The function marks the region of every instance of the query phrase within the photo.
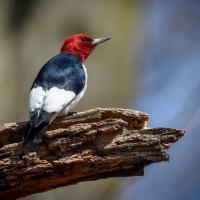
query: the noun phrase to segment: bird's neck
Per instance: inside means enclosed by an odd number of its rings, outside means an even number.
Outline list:
[[[63,52],[73,54],[77,56],[83,64],[85,62],[87,58],[91,53],[93,49],[94,48],[83,48],[77,45],[63,45],[62,49],[61,47],[61,52]]]

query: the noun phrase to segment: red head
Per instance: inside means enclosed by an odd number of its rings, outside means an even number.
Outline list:
[[[66,38],[65,38],[64,42],[61,48],[61,52],[65,52],[74,54],[78,56],[83,63],[92,52],[94,48],[97,44],[101,43],[110,39],[111,38],[100,38],[94,39],[91,37],[84,34],[77,34],[75,35],[70,36]]]

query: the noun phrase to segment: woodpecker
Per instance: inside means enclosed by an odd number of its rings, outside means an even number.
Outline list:
[[[92,52],[95,47],[99,44],[105,42],[111,38],[93,38],[87,35],[83,34],[76,34],[65,38],[65,39],[61,48],[60,53],[49,60],[41,69],[35,79],[33,83],[30,91],[29,102],[29,113],[30,117],[29,124],[29,129],[25,135],[24,134],[23,143],[25,144],[30,140],[33,144],[37,144],[42,141],[42,137],[48,127],[54,120],[57,116],[62,115],[68,115],[84,95],[87,87],[87,71],[84,65],[87,58]]]

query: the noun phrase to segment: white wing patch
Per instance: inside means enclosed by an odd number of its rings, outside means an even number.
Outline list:
[[[30,111],[33,112],[37,109],[42,109],[42,110],[47,112],[50,113],[58,112],[62,110],[64,106],[65,106],[69,103],[75,98],[76,94],[72,91],[67,91],[63,89],[60,89],[56,87],[54,87],[47,91],[43,90],[42,87],[36,87],[38,88],[33,88],[30,93],[29,108]]]
[[[67,91],[63,89],[60,89],[56,87],[54,87],[52,88],[46,92],[43,103],[42,109],[47,112],[50,113],[57,112],[61,111],[64,107],[65,106],[69,103],[75,98],[76,94],[72,91]]]
[[[45,95],[45,91],[41,88],[43,87],[36,87],[38,88],[33,88],[30,93],[29,108],[30,111],[33,112],[37,109],[40,109],[41,108],[43,104],[43,100]]]

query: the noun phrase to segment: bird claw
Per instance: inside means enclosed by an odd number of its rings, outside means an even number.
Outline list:
[[[35,144],[40,144],[42,141],[42,139],[39,139],[35,138],[33,142]]]
[[[77,112],[70,112],[66,115],[69,116],[76,116],[77,114]]]

